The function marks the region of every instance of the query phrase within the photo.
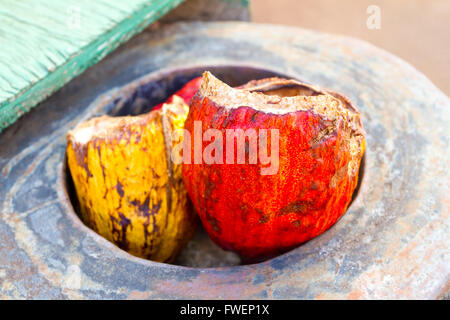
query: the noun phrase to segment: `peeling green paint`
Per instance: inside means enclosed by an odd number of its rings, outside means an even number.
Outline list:
[[[0,87],[0,131],[17,120],[22,115],[87,68],[96,63],[120,45],[183,1],[184,0],[160,0],[156,1],[144,0],[110,1],[106,2],[82,0],[68,0],[63,2],[55,0],[3,0],[0,9]]]

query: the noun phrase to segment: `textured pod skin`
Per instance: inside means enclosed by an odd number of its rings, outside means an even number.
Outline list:
[[[196,219],[181,179],[181,166],[173,163],[170,158],[171,143],[167,135],[174,130],[182,128],[189,108],[180,97],[174,97],[172,103],[166,104],[161,108],[140,116],[130,117],[112,117],[104,116],[82,123],[68,133],[67,153],[68,163],[75,187],[82,219],[86,225],[107,239],[133,255],[161,262],[171,262],[189,240],[195,231]]]
[[[191,154],[194,154],[194,121],[201,121],[203,133],[209,128],[219,129],[226,136],[226,129],[279,129],[279,171],[272,175],[261,175],[261,168],[267,166],[260,163],[250,164],[247,149],[245,164],[206,164],[204,158],[200,164],[183,163],[183,178],[185,185],[206,230],[212,239],[223,248],[237,252],[246,262],[257,261],[283,252],[322,233],[333,225],[345,211],[350,202],[358,180],[358,172],[365,145],[364,133],[359,113],[347,98],[339,94],[309,86],[293,80],[273,78],[254,81],[235,89],[231,88],[206,71],[201,87],[192,101],[185,129],[191,132]],[[224,154],[228,153],[227,146],[224,142]],[[203,150],[211,142],[203,142]],[[268,148],[270,154],[270,141]]]

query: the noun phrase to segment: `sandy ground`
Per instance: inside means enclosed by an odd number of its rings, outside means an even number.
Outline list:
[[[450,97],[450,0],[251,0],[251,8],[252,22],[272,23],[296,26],[332,33],[343,34],[362,39],[391,52],[409,62],[428,77],[438,87]],[[380,29],[368,29],[367,20],[374,12],[366,13],[367,8],[371,5],[379,6],[380,18]]]

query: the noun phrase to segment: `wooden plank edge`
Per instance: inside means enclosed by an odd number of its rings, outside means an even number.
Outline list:
[[[24,89],[10,101],[3,101],[0,105],[0,133],[7,127],[12,124],[23,115],[79,74],[102,59],[120,45],[144,29],[150,24],[154,22],[185,0],[174,0],[168,6],[166,3],[155,9],[155,4],[158,5],[158,2],[148,2],[141,8],[125,19],[110,30],[103,34],[71,56],[67,61],[59,66],[52,72],[42,79],[30,85]]]

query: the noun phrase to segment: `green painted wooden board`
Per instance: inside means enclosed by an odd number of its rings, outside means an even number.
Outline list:
[[[179,4],[184,0],[67,0],[63,1],[53,0],[0,0],[0,131],[12,123],[34,106],[70,80],[101,59],[119,45]]]

